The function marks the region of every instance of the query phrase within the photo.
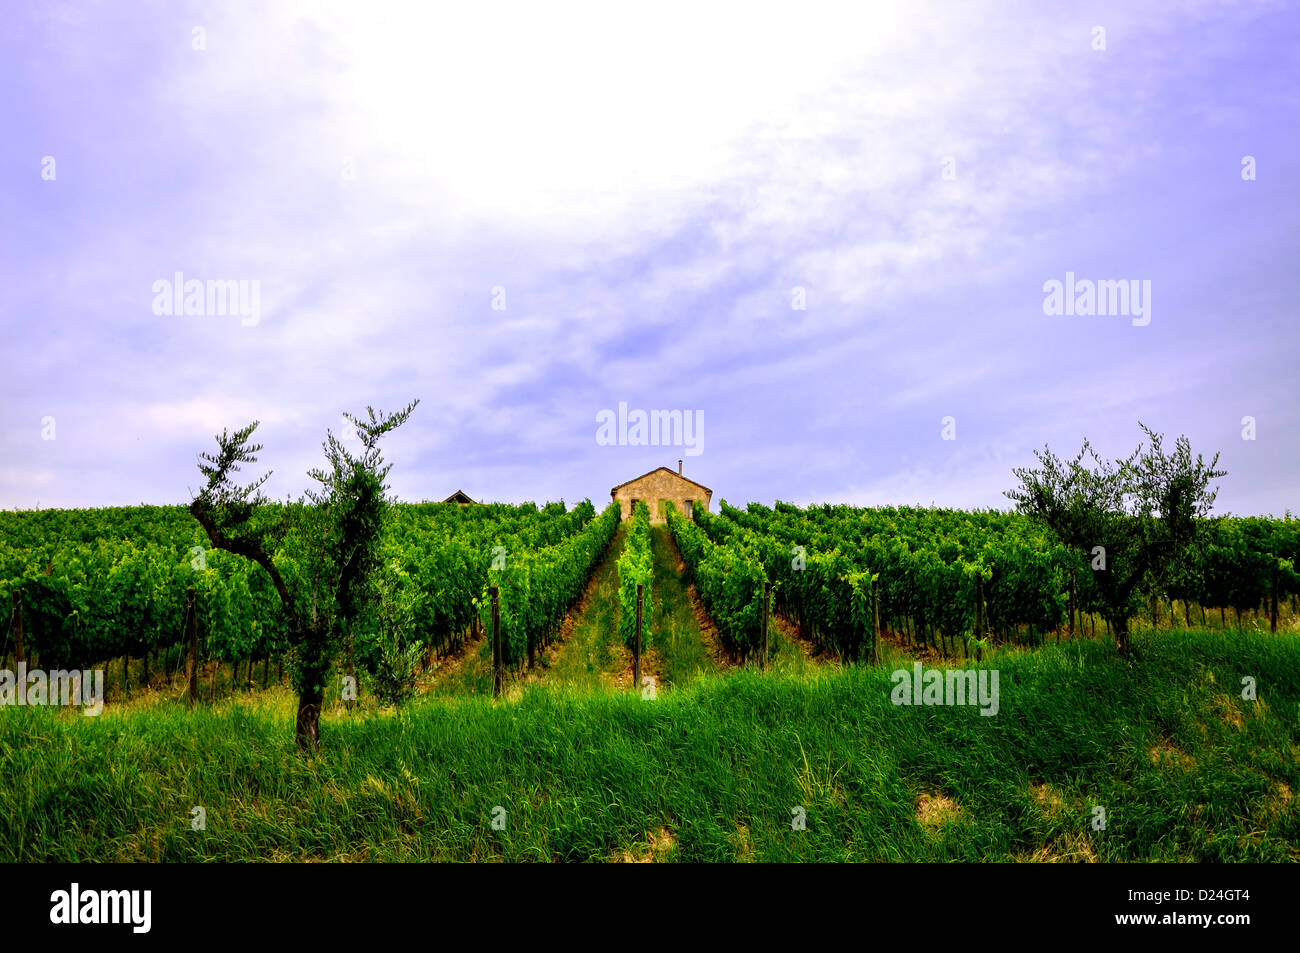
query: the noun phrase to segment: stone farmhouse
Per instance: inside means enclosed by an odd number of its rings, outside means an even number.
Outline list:
[[[689,518],[692,511],[691,503],[698,501],[708,510],[712,493],[711,489],[682,476],[682,461],[679,459],[676,473],[666,467],[661,467],[611,489],[611,499],[620,503],[622,520],[630,519],[635,501],[644,501],[649,508],[652,522],[661,523],[666,521],[665,503],[671,501],[679,511]]]

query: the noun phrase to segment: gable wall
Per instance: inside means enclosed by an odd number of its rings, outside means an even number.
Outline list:
[[[655,523],[665,522],[658,503],[662,500],[671,500],[680,512],[690,517],[690,509],[686,501],[697,500],[708,510],[711,493],[669,471],[658,470],[617,489],[611,496],[621,505],[621,519],[630,519],[633,500],[643,500],[650,508],[651,521]]]

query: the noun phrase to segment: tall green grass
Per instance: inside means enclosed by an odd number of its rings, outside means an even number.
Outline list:
[[[321,755],[304,759],[292,747],[293,700],[283,689],[192,711],[170,701],[86,717],[75,711],[0,709],[0,858],[7,860],[705,860],[930,860],[1275,861],[1300,859],[1300,818],[1292,793],[1300,782],[1300,640],[1293,634],[1264,637],[1228,632],[1180,631],[1136,638],[1137,658],[1127,663],[1098,640],[986,657],[1000,673],[1000,713],[982,718],[977,708],[894,707],[889,666],[707,674],[647,702],[634,693],[532,686],[517,701],[428,697],[399,712],[362,710],[323,718]],[[1256,678],[1258,701],[1241,699],[1242,676]],[[206,830],[190,829],[194,806],[206,808]],[[1106,809],[1106,830],[1092,830],[1093,806]],[[505,830],[492,827],[496,807],[504,808]],[[806,830],[791,829],[798,808],[804,811]]]

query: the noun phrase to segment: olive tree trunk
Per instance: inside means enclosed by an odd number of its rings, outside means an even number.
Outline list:
[[[1130,645],[1128,627],[1128,618],[1124,616],[1115,616],[1110,622],[1114,633],[1118,655],[1127,658],[1130,654]]]
[[[319,746],[319,725],[324,695],[325,683],[330,670],[332,661],[329,650],[328,632],[318,628],[307,632],[298,641],[299,649],[296,654],[293,675],[294,686],[299,694],[295,731],[297,746],[305,752],[315,752]]]

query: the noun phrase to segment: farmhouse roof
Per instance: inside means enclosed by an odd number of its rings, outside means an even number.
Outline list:
[[[461,490],[458,490],[441,502],[446,503],[473,504],[476,502]]]
[[[711,495],[712,491],[711,489],[695,481],[685,477],[683,475],[664,466],[661,466],[657,468],[630,480],[615,486],[611,490],[611,494],[615,493],[621,488],[627,486],[653,474],[660,471],[664,471],[672,476],[698,487]]]

